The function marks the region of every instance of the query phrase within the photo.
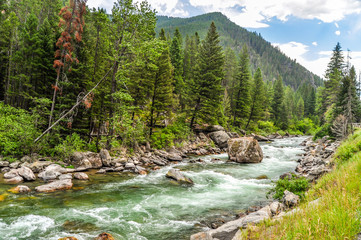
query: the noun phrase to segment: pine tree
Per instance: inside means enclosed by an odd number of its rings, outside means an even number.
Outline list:
[[[232,90],[233,96],[234,105],[232,110],[233,112],[233,125],[235,126],[239,124],[244,124],[246,120],[249,116],[250,110],[250,81],[251,75],[249,67],[249,58],[248,49],[246,45],[244,45],[241,52],[238,70],[235,80],[234,89]]]
[[[283,83],[281,77],[279,76],[275,82],[274,85],[274,92],[272,104],[272,116],[273,120],[277,126],[281,127],[282,123],[281,122],[281,117],[283,117],[286,110],[286,106],[283,103],[284,96],[284,92]]]
[[[217,110],[219,110],[222,97],[222,90],[221,81],[224,75],[223,70],[224,58],[218,34],[214,22],[212,22],[205,39],[202,43],[199,52],[197,75],[194,82],[195,83],[192,87],[192,92],[195,98],[194,104],[194,108],[190,125],[192,127],[196,119],[199,118],[209,123],[213,123],[217,122],[216,115],[217,117]]]
[[[261,119],[264,111],[265,95],[264,82],[263,84],[262,74],[260,68],[258,68],[254,76],[254,81],[252,85],[251,94],[251,101],[250,112],[246,128],[247,129],[251,121],[257,121]]]
[[[183,70],[183,60],[181,43],[182,41],[178,28],[177,28],[174,35],[170,49],[171,61],[174,68],[174,74],[175,84],[174,88],[175,94],[179,95],[179,102],[182,110],[183,108],[184,110],[184,91]]]

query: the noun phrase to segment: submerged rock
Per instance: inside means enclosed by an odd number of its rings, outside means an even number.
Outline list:
[[[66,190],[71,189],[71,188],[73,185],[72,181],[70,179],[67,179],[63,180],[59,180],[43,185],[36,187],[36,191],[41,192],[53,192],[59,190]]]
[[[261,175],[256,178],[258,180],[269,179],[267,175]]]
[[[233,161],[240,163],[258,163],[262,161],[263,157],[263,152],[257,140],[253,138],[249,137],[244,137],[240,138],[228,139],[228,147],[227,152],[230,160]]]
[[[14,193],[14,194],[23,193],[31,192],[31,189],[28,187],[24,185],[17,185],[19,186],[10,189],[7,191]]]
[[[175,180],[180,183],[190,184],[194,184],[192,180],[189,178],[183,175],[180,171],[181,170],[175,169],[171,169],[171,171],[170,169],[166,175],[167,178],[170,178]]]

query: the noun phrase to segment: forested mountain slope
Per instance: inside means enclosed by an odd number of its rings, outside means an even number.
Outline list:
[[[296,89],[303,83],[310,83],[314,86],[318,86],[322,85],[322,79],[309,71],[307,69],[288,57],[268,42],[255,32],[250,32],[234,23],[221,13],[215,12],[189,18],[178,18],[163,16],[158,16],[156,31],[159,32],[162,27],[166,33],[173,34],[176,28],[178,28],[183,37],[183,41],[187,35],[191,36],[197,31],[201,39],[204,39],[206,35],[208,28],[212,21],[214,21],[220,36],[221,45],[224,47],[230,47],[238,53],[239,53],[244,43],[247,44],[250,54],[250,63],[253,74],[258,67],[262,68],[265,80],[270,80],[274,81],[280,74],[285,84],[291,86]]]

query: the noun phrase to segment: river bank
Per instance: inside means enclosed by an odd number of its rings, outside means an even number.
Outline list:
[[[136,176],[129,172],[123,173],[89,174],[90,182],[74,180],[73,189],[47,194],[33,192],[25,195],[15,195],[11,194],[6,198],[0,211],[5,236],[18,236],[25,233],[21,231],[29,231],[30,236],[48,236],[43,239],[55,239],[66,236],[74,236],[80,239],[91,239],[102,231],[108,231],[117,239],[188,239],[191,234],[205,229],[218,216],[225,221],[233,218],[253,205],[257,205],[266,200],[265,195],[271,185],[271,180],[276,178],[281,174],[295,168],[297,156],[303,152],[298,146],[302,139],[287,138],[277,140],[269,144],[261,144],[265,154],[263,162],[259,164],[239,164],[227,162],[228,155],[224,154],[201,157],[202,162],[191,163],[199,157],[184,160],[177,164],[167,165],[156,171],[152,171],[147,175]],[[175,185],[164,177],[167,171],[173,168],[180,169],[196,183],[191,187]],[[39,222],[53,221],[54,226],[45,227],[42,231],[38,226],[33,226],[34,230],[29,230],[29,226],[21,226],[32,217]],[[77,231],[64,229],[64,223],[69,220],[79,222]],[[7,204],[17,207],[11,217],[7,214]],[[95,224],[85,231],[82,222]],[[256,179],[261,175],[267,175],[269,179]],[[211,161],[215,158],[221,159],[218,161]],[[276,154],[281,157],[275,159]],[[230,215],[229,219],[223,218]]]

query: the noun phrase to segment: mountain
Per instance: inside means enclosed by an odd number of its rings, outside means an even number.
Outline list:
[[[163,28],[166,33],[173,34],[177,27],[185,40],[186,35],[192,36],[197,31],[201,39],[205,37],[212,20],[216,25],[220,38],[222,47],[231,47],[237,53],[239,53],[244,43],[248,46],[250,53],[250,61],[253,74],[258,67],[260,67],[264,76],[264,79],[274,81],[278,75],[281,75],[285,84],[296,89],[304,83],[311,84],[315,87],[319,86],[323,84],[323,80],[318,76],[309,71],[304,67],[288,57],[277,48],[271,45],[271,43],[263,39],[261,35],[255,32],[251,32],[237,25],[231,21],[224,15],[221,13],[215,12],[188,18],[179,18],[163,16],[158,16],[157,26],[156,28],[157,34]]]

